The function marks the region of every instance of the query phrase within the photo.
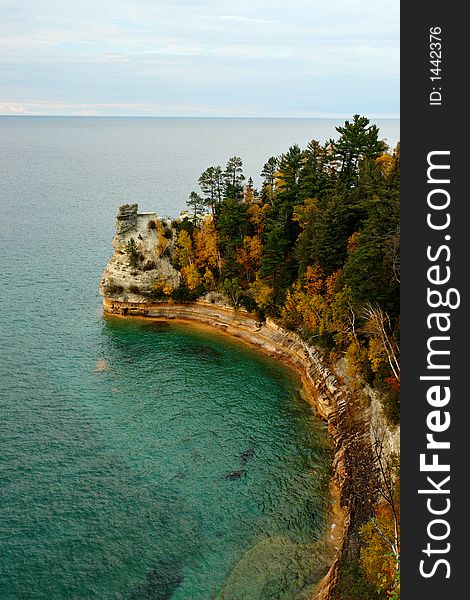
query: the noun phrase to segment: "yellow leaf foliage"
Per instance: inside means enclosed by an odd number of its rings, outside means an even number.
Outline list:
[[[379,371],[381,365],[387,362],[387,359],[382,342],[376,337],[371,338],[369,342],[368,357],[370,361],[372,370],[375,372]]]
[[[203,224],[201,228],[196,230],[194,234],[195,260],[196,265],[200,268],[217,268],[219,263],[219,256],[217,242],[217,234],[213,222],[207,219]]]
[[[319,264],[318,263],[313,266],[308,266],[305,273],[305,284],[304,286],[308,294],[308,295],[312,296],[321,293],[324,285],[323,272]]]
[[[316,265],[307,268],[305,275],[305,281],[303,285],[296,283],[287,294],[282,313],[283,322],[289,328],[294,328],[300,325],[312,334],[317,335],[331,334],[339,345],[350,344],[354,337],[353,327],[350,321],[349,290],[345,287],[338,290],[338,282],[342,271],[337,271],[327,278],[323,279],[321,268]]]
[[[255,228],[257,234],[261,234],[264,231],[267,214],[269,210],[269,205],[265,204],[261,206],[258,204],[251,204],[247,210],[248,218]]]
[[[245,236],[243,240],[243,245],[237,249],[236,258],[237,263],[241,265],[245,272],[246,281],[251,281],[253,275],[259,267],[261,263],[262,253],[262,240],[257,236],[249,237],[251,236]]]
[[[254,198],[254,191],[252,186],[246,186],[244,193],[244,201],[247,203],[252,203]]]
[[[191,237],[187,231],[183,230],[179,232],[178,236],[176,252],[176,256],[178,261],[182,267],[187,266],[193,262],[193,249]]]
[[[306,329],[315,334],[323,333],[328,330],[327,326],[328,322],[328,306],[324,298],[319,294],[311,294],[305,291],[305,287],[299,284],[295,284],[292,290],[288,292],[282,314],[283,321],[287,326],[292,328],[301,323]]]
[[[256,277],[256,280],[250,285],[250,289],[254,299],[260,308],[266,308],[272,303],[273,297],[274,292],[272,288],[258,277]]]
[[[360,346],[358,342],[354,340],[349,346],[346,352],[346,372],[349,377],[355,380],[362,380],[361,374],[363,373],[364,368],[364,364],[367,358],[367,352]]]
[[[216,281],[214,275],[210,269],[206,267],[206,268],[203,279],[204,279],[204,283],[209,290],[213,290],[216,289]]]
[[[342,273],[341,269],[336,271],[326,279],[325,288],[326,288],[325,293],[325,297],[330,304],[335,299],[335,295],[337,292],[338,282]]]
[[[388,153],[384,153],[375,160],[383,177],[386,179],[389,177],[395,167],[396,163],[396,158]]]
[[[277,192],[281,192],[286,186],[286,184],[283,173],[277,170],[274,174],[274,185],[275,189]]]
[[[193,263],[188,265],[181,268],[181,273],[188,289],[188,290],[193,291],[197,288],[201,281],[198,269]]]
[[[355,232],[349,237],[347,246],[348,254],[352,254],[357,248],[360,235],[358,232]]]
[[[166,296],[170,296],[172,293],[174,289],[171,283],[163,279],[161,279],[153,282],[152,287],[153,292],[162,293],[166,295]]]
[[[313,220],[315,214],[319,213],[318,200],[314,198],[306,198],[303,204],[295,205],[292,220],[298,222],[302,230],[307,224],[307,223]]]
[[[159,259],[162,256],[168,244],[168,240],[164,237],[164,229],[161,221],[157,219],[155,222],[156,226],[157,238],[157,242],[156,253]]]

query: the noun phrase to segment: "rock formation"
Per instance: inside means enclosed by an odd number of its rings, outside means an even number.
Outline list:
[[[134,229],[137,225],[138,215],[138,204],[126,204],[119,207],[118,214],[116,218],[116,234],[120,235]]]
[[[151,212],[139,213],[137,204],[125,204],[119,208],[115,226],[116,231],[112,241],[114,252],[104,270],[100,283],[100,293],[106,298],[112,299],[123,302],[145,302],[156,286],[169,286],[172,290],[179,286],[180,274],[171,264],[170,259],[174,252],[174,244],[175,236],[174,232],[169,224],[158,219],[156,213]]]

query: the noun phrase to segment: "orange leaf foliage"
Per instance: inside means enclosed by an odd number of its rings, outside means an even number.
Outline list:
[[[269,210],[269,205],[265,204],[261,206],[258,204],[251,204],[247,210],[248,217],[250,221],[254,226],[257,234],[261,234],[264,230],[267,214]]]
[[[196,230],[194,234],[195,258],[196,265],[200,268],[217,268],[219,261],[219,256],[217,244],[217,234],[214,225],[212,221],[206,221],[201,228]]]
[[[244,269],[246,278],[248,282],[252,279],[254,274],[259,267],[261,262],[262,252],[262,244],[261,239],[257,236],[249,237],[251,236],[245,236],[243,240],[243,246],[237,249],[236,260]]]
[[[385,153],[376,159],[376,162],[382,175],[386,179],[390,175],[395,167],[396,161],[395,157],[387,153]]]
[[[260,308],[264,309],[270,305],[272,301],[273,297],[273,289],[258,277],[256,277],[256,280],[250,285],[250,289],[252,293],[254,299]]]
[[[321,294],[324,285],[323,272],[319,264],[318,263],[313,266],[308,266],[306,270],[305,276],[306,282],[304,286],[308,294],[308,295],[312,296],[317,294]]]
[[[391,507],[387,504],[380,504],[375,511],[375,515],[376,525],[372,520],[366,523],[361,529],[361,534],[363,541],[363,545],[361,549],[360,561],[365,573],[367,579],[381,590],[391,593],[394,589],[394,585],[396,581],[395,559],[389,545],[385,540],[383,536],[391,540],[394,540],[394,522]],[[397,489],[396,508],[399,513],[399,493]],[[380,534],[379,527],[383,535]]]

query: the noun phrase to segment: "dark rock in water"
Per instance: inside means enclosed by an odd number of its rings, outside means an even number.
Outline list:
[[[254,456],[255,452],[254,448],[250,447],[246,448],[240,457],[240,465],[244,465]]]
[[[241,470],[237,470],[229,472],[225,474],[225,479],[230,480],[235,480],[241,478],[242,476],[246,476],[246,470],[244,469],[239,469]]]
[[[181,567],[178,563],[172,563],[163,561],[158,563],[156,567],[149,572],[144,582],[136,587],[136,589],[130,594],[129,600],[169,600],[175,591],[181,584],[184,578]]]
[[[154,331],[158,333],[163,332],[171,331],[171,327],[169,323],[165,321],[149,321],[140,323],[141,328],[150,331]]]
[[[203,344],[194,344],[190,346],[185,346],[180,349],[181,353],[189,357],[197,357],[198,360],[209,362],[212,364],[223,365],[224,362],[223,353],[207,345]]]

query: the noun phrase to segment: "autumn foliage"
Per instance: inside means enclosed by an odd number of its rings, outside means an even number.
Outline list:
[[[393,420],[398,419],[400,370],[399,363],[399,186],[400,145],[392,153],[379,137],[379,129],[364,117],[356,116],[337,129],[339,137],[323,144],[313,139],[304,151],[296,144],[279,157],[269,157],[261,172],[263,182],[260,192],[255,188],[251,178],[245,179],[240,157],[231,157],[225,167],[209,166],[199,178],[200,192],[191,192],[187,201],[192,217],[178,224],[174,264],[181,272],[184,287],[191,294],[229,290],[228,297],[263,317],[269,315],[329,353],[344,353],[348,356],[350,373],[357,381],[372,384],[382,393],[388,415]]]
[[[360,387],[367,383],[378,391],[391,422],[399,419],[400,360],[399,353],[399,277],[400,273],[399,234],[399,192],[400,148],[391,151],[380,138],[378,128],[364,117],[356,116],[337,129],[338,138],[321,143],[313,139],[304,150],[295,144],[279,157],[269,157],[261,172],[262,189],[256,190],[250,178],[246,186],[240,157],[232,157],[224,168],[217,166],[208,167],[199,179],[200,192],[192,192],[189,197],[190,217],[175,222],[173,264],[181,272],[182,282],[178,289],[159,291],[180,300],[191,300],[210,292],[219,292],[237,309],[245,308],[258,315],[260,321],[269,316],[325,351],[325,356],[347,357],[347,376]],[[366,585],[381,597],[399,597],[397,506],[387,501],[370,508],[372,516],[361,531],[363,544],[358,568],[366,579]],[[162,244],[159,253],[165,253],[166,243]],[[393,538],[392,546],[385,541]]]

